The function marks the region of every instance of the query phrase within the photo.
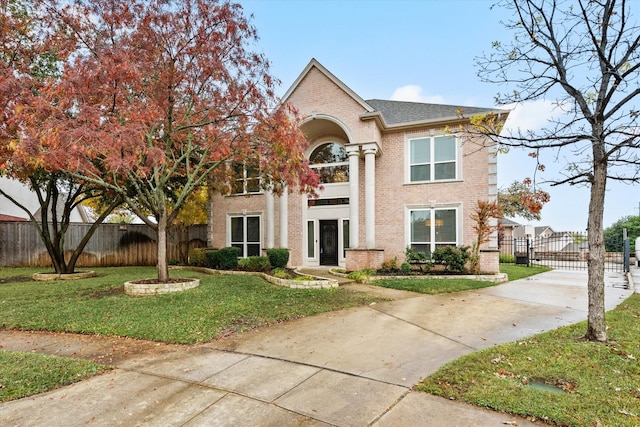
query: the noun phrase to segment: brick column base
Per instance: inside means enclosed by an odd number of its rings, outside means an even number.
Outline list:
[[[499,273],[499,255],[500,253],[498,249],[480,249],[480,256],[479,269],[481,273],[491,274],[495,274]]]
[[[384,261],[384,249],[346,249],[346,271],[348,272],[357,271],[366,268],[376,270],[380,269]]]

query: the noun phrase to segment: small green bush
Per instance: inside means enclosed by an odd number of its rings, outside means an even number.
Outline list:
[[[499,262],[502,263],[515,264],[515,256],[506,254],[500,254],[499,257]]]
[[[396,257],[395,257],[390,260],[383,263],[379,271],[383,273],[392,273],[397,271],[398,267],[397,263],[398,261]]]
[[[401,265],[400,269],[401,269],[403,275],[409,275],[412,273],[411,266],[408,262],[403,262]]]
[[[436,249],[432,254],[433,261],[438,264],[445,264],[445,271],[460,272],[465,271],[465,265],[469,258],[470,254],[467,247],[444,246]]]
[[[219,250],[206,250],[204,254],[205,256],[205,266],[209,268],[215,269],[219,268],[218,251]]]
[[[194,248],[191,255],[189,259],[189,265],[194,266],[203,267],[207,267],[207,259],[205,255],[207,248]]]
[[[413,262],[424,262],[428,261],[428,257],[426,253],[421,251],[415,251],[412,247],[408,246],[407,247],[405,253],[405,257],[406,261],[410,263]]]
[[[271,273],[274,277],[282,279],[290,279],[291,277],[291,273],[290,275],[289,271],[284,268],[278,267],[280,268],[274,268]]]
[[[284,268],[287,264],[289,260],[289,250],[285,248],[271,248],[266,251],[267,256],[270,263],[273,268]]]
[[[365,283],[369,281],[369,277],[375,273],[373,270],[366,268],[356,271],[354,271],[348,274],[348,278],[354,280],[359,283]]]
[[[226,247],[218,250],[216,255],[218,266],[217,268],[225,270],[237,268],[238,264],[238,259],[240,256],[240,249],[236,247]]]
[[[242,258],[238,260],[238,267],[244,270],[256,272],[263,272],[268,271],[272,268],[268,258],[263,256],[250,256],[252,257]]]

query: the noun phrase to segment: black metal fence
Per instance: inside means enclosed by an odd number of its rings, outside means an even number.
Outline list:
[[[588,248],[588,235],[583,232],[550,232],[549,234],[530,237],[501,236],[499,240],[500,261],[504,263],[511,263],[519,265],[544,265],[555,269],[582,270],[587,270]],[[609,250],[605,254],[605,271],[621,272],[628,271],[630,257],[628,240],[620,236],[620,241],[614,244],[614,251]]]

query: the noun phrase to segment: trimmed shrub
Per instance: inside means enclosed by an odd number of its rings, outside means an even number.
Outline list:
[[[189,259],[189,263],[191,266],[206,267],[207,263],[206,253],[207,249],[205,248],[194,248],[191,255]]]
[[[258,272],[263,272],[267,271],[271,269],[271,265],[268,258],[263,256],[253,256],[246,258],[242,258],[238,260],[238,267],[244,270]]]
[[[410,275],[412,272],[411,265],[407,262],[403,262],[401,265],[400,269],[401,269],[403,275]]]
[[[432,254],[433,261],[438,264],[445,264],[445,271],[460,272],[465,271],[465,265],[468,260],[470,255],[467,247],[444,246],[436,249]]]
[[[206,267],[210,268],[215,269],[219,268],[218,251],[219,250],[206,250],[204,254],[205,256],[205,263]]]
[[[273,268],[285,268],[289,260],[289,250],[285,248],[271,248],[266,251],[267,256],[270,263]]]
[[[228,269],[234,269],[238,267],[238,259],[240,255],[240,249],[236,247],[227,247],[219,249],[216,253],[217,263],[217,268],[225,270]]]

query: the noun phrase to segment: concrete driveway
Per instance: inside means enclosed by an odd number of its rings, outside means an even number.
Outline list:
[[[115,371],[53,392],[0,405],[0,425],[15,426],[39,425],[70,426],[80,425],[223,426],[493,426],[516,421],[520,426],[537,425],[524,420],[412,391],[411,386],[447,362],[473,351],[586,319],[587,311],[586,272],[551,271],[540,275],[481,290],[434,296],[401,293],[396,300],[362,307],[317,315],[193,347],[172,347],[119,360]],[[34,339],[28,342],[3,330],[0,340],[4,349],[61,353],[60,348],[74,348],[64,336],[46,344]],[[608,273],[606,277],[606,309],[612,309],[630,295],[623,275]]]

